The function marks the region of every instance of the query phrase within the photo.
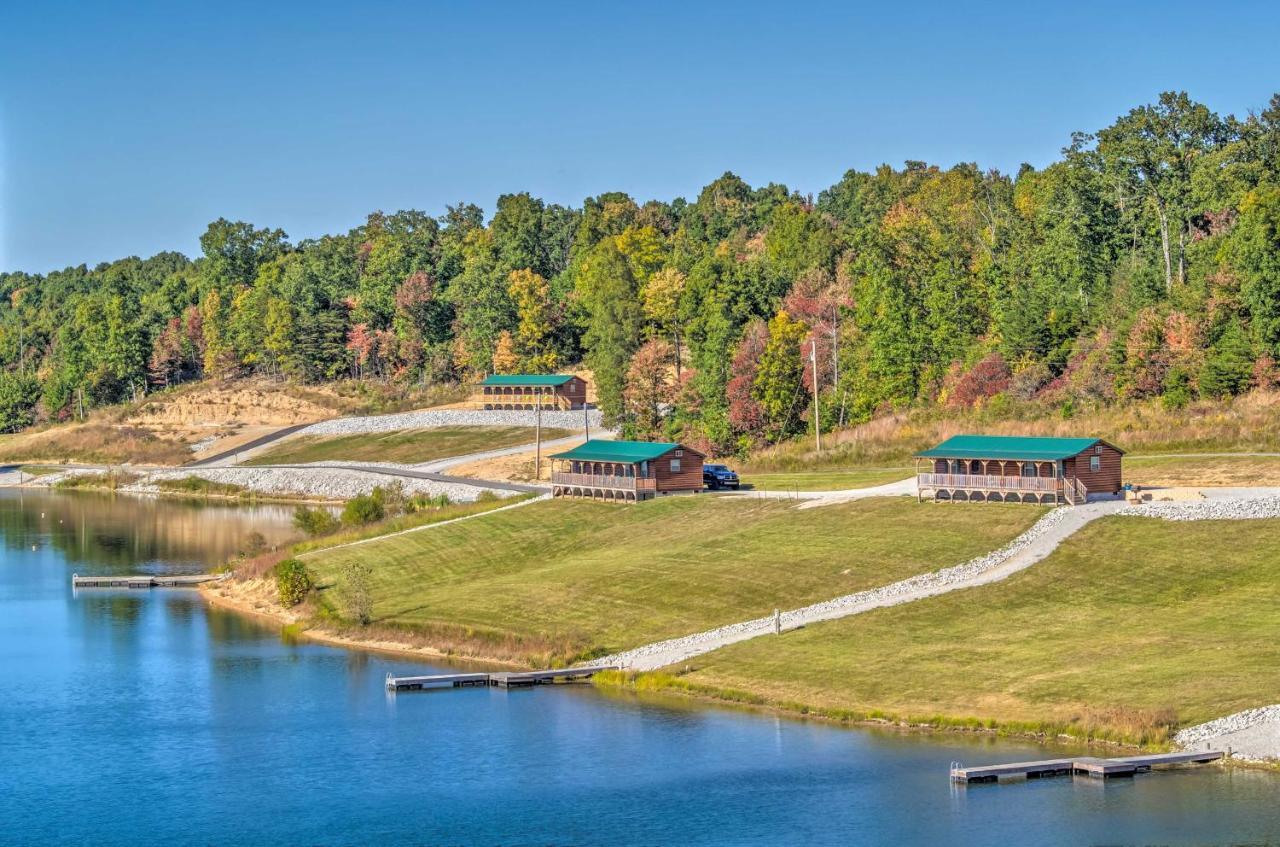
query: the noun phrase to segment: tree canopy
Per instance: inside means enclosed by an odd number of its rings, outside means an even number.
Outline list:
[[[1280,94],[1259,115],[1221,116],[1181,92],[1168,92],[1095,131],[1073,135],[1056,162],[1009,175],[966,162],[947,168],[916,161],[847,174],[815,199],[778,184],[755,187],[727,172],[688,199],[643,201],[612,191],[567,208],[520,192],[501,196],[489,219],[478,206],[461,202],[435,217],[419,211],[375,212],[351,231],[293,243],[282,230],[223,218],[209,224],[194,260],[173,252],[40,274],[0,273],[0,429],[59,419],[204,376],[259,374],[308,383],[342,378],[433,382],[471,379],[495,370],[551,371],[581,361],[592,370],[604,414],[634,434],[664,435],[720,451],[789,438],[822,416],[824,426],[847,424],[912,404],[976,405],[1003,395],[1018,401],[1080,405],[1170,394],[1172,404],[1275,386],[1280,348]],[[817,367],[820,398],[811,402],[812,367]]]

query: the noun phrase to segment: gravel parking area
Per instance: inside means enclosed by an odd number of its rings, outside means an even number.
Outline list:
[[[441,409],[375,416],[338,418],[313,424],[299,431],[300,436],[333,436],[450,426],[513,426],[534,427],[537,422],[537,411],[462,410]],[[601,412],[592,408],[585,413],[581,411],[542,411],[541,416],[542,426],[573,430],[582,430],[586,419],[594,430],[601,427]]]
[[[1170,503],[1152,503],[1128,507],[1117,513],[1129,517],[1149,517],[1172,521],[1225,520],[1242,520],[1276,518],[1280,516],[1280,494],[1270,496],[1256,496],[1245,499],[1211,499]]]

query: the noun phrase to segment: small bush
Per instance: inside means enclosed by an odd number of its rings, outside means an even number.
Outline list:
[[[279,597],[279,601],[282,606],[289,607],[299,604],[306,596],[313,586],[313,581],[304,564],[296,558],[290,558],[279,562],[274,569]]]
[[[247,538],[241,555],[247,558],[254,558],[264,553],[269,549],[269,545],[264,535],[260,532],[254,531]]]
[[[321,508],[311,508],[301,505],[295,508],[293,519],[293,525],[311,537],[327,534],[335,530],[338,525],[338,521],[329,510]]]
[[[237,496],[246,493],[247,489],[243,486],[230,483],[221,483],[208,480],[192,475],[177,479],[160,480],[155,483],[158,488],[169,491],[190,494],[229,496]]]
[[[351,616],[362,626],[367,626],[372,620],[372,595],[370,581],[372,572],[368,565],[359,561],[351,561],[344,566],[343,571],[344,590]]]
[[[357,496],[347,501],[342,512],[342,523],[349,526],[363,526],[383,519],[385,515],[385,510],[381,488],[375,488],[371,494]]]

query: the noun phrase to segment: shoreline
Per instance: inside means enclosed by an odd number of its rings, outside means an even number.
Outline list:
[[[4,488],[21,489],[61,493],[84,491],[102,494],[123,495],[142,497],[156,497],[192,501],[214,500],[247,506],[260,505],[309,505],[342,506],[344,499],[315,497],[307,495],[267,494],[246,489],[243,493],[236,494],[175,491],[158,487],[154,490],[132,490],[125,487],[115,487],[91,485],[70,486],[65,488],[31,481],[0,486]]]
[[[1172,739],[1165,743],[1143,744],[1134,741],[1082,736],[1056,730],[1052,723],[1039,727],[974,718],[945,718],[943,723],[918,722],[907,718],[862,716],[801,703],[777,703],[755,692],[680,685],[678,677],[658,672],[620,673],[620,679],[592,679],[591,684],[602,692],[621,692],[643,696],[648,695],[719,708],[727,708],[803,721],[816,721],[845,728],[919,734],[955,733],[1104,748],[1113,751],[1174,750]],[[500,669],[526,669],[529,664],[476,654],[450,653],[428,645],[415,645],[382,638],[362,638],[309,623],[307,619],[266,600],[243,582],[203,583],[197,590],[212,607],[245,615],[278,628],[280,633],[326,646],[422,661],[493,666]],[[1276,771],[1280,765],[1234,758],[1223,761],[1231,766]]]
[[[389,640],[353,637],[318,625],[310,625],[308,620],[272,603],[250,596],[250,592],[243,588],[244,583],[233,580],[222,583],[207,583],[197,586],[201,596],[213,607],[245,615],[278,628],[281,633],[329,646],[414,659],[490,665],[500,669],[527,670],[527,665],[490,656],[452,653],[429,646],[420,646]]]

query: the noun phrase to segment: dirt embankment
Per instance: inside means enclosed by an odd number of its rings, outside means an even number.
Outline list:
[[[212,605],[252,616],[263,621],[289,628],[292,634],[315,642],[344,648],[366,650],[429,660],[448,659],[487,664],[505,668],[521,668],[529,666],[529,661],[515,655],[488,655],[481,651],[442,649],[421,639],[408,639],[406,634],[393,632],[375,627],[363,630],[359,636],[351,636],[339,630],[309,624],[311,610],[305,605],[290,610],[278,605],[275,584],[268,578],[234,579],[200,585],[200,591]]]
[[[205,381],[158,393],[133,404],[95,411],[83,422],[52,425],[11,436],[0,442],[0,461],[82,462],[96,464],[134,464],[177,465],[228,449],[285,426],[328,419],[346,410],[352,402],[330,390],[293,387],[262,379]]]

